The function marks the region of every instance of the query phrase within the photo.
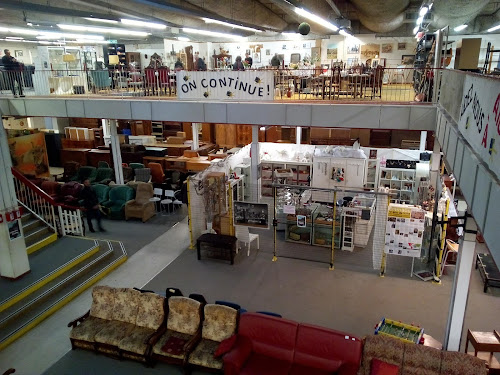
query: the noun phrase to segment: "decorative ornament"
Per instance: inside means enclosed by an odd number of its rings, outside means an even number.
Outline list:
[[[298,30],[301,35],[308,35],[310,31],[310,26],[307,22],[303,22],[299,25]]]

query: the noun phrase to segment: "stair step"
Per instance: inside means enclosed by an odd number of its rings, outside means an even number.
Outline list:
[[[26,246],[27,248],[50,237],[53,233],[49,232],[49,228],[47,227],[36,227],[38,228],[34,228],[31,232],[30,230],[27,235],[25,233],[25,240]]]
[[[40,220],[35,218],[36,219],[31,218],[31,219],[26,220],[26,222],[22,224],[23,229],[23,233],[27,234],[26,233],[34,228],[41,226],[43,224]]]
[[[76,296],[110,272],[126,260],[126,253],[118,243],[99,241],[100,248],[98,252],[68,271],[48,283],[26,298],[16,303],[0,313],[0,351],[4,348],[63,306]]]
[[[27,254],[31,254],[43,248],[56,241],[58,237],[55,233],[48,232],[43,236],[34,237],[30,240],[25,240],[27,252]]]
[[[24,225],[25,222],[30,220],[31,219],[33,215],[29,211],[27,212],[22,214],[21,219],[21,223]]]

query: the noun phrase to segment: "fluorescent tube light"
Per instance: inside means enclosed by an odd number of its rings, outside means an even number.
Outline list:
[[[420,28],[420,27],[418,24],[413,30],[413,34],[417,34]]]
[[[190,40],[189,38],[185,37],[177,37],[177,40],[185,42],[189,42]]]
[[[339,34],[340,34],[346,37],[352,37],[352,34],[351,34],[345,30],[343,29],[342,28],[339,32]]]
[[[242,36],[233,34],[223,33],[204,30],[201,30],[189,28],[183,28],[182,30],[187,33],[198,34],[209,36],[219,37],[228,38],[239,40],[245,40],[246,38]]]
[[[492,32],[497,30],[500,29],[500,25],[496,25],[498,26],[495,26],[487,30],[487,32]]]
[[[164,30],[167,26],[163,24],[142,21],[129,19],[121,19],[121,23],[127,25],[141,27],[146,27],[156,29]]]
[[[8,29],[5,30],[8,31],[11,33],[16,34],[27,35],[31,35],[35,36],[41,34],[41,32],[36,30],[30,29],[12,28]]]
[[[320,25],[333,31],[338,31],[339,28],[335,25],[318,16],[307,11],[301,8],[299,8],[295,7],[295,12],[300,15]]]
[[[423,17],[428,13],[429,9],[427,6],[423,6],[420,10],[419,12],[419,16]]]
[[[13,37],[7,36],[6,39],[17,40],[21,40],[25,38],[19,37]]]
[[[226,22],[208,18],[203,18],[201,19],[205,21],[205,23],[213,23],[218,24],[229,27],[234,28],[250,31],[255,32],[262,32],[262,30],[257,29],[249,27],[239,25]]]
[[[95,32],[109,34],[123,35],[132,36],[140,36],[145,37],[151,34],[140,31],[134,31],[123,29],[115,28],[111,28],[95,27],[89,26],[75,25],[57,24],[58,27],[63,30],[83,31],[90,32]]]
[[[98,18],[86,17],[82,17],[86,20],[94,22],[99,22],[103,23],[116,24],[119,22],[115,20],[104,19]]]
[[[425,17],[421,16],[417,18],[416,23],[418,25],[422,24],[424,18]]]
[[[83,39],[100,40],[104,40],[104,37],[99,35],[77,34],[69,33],[60,33],[44,32],[40,35],[36,36],[37,39],[59,39],[66,38]]]
[[[454,28],[454,31],[458,32],[463,30],[467,28],[469,26],[466,24],[462,24],[464,25],[460,25]]]

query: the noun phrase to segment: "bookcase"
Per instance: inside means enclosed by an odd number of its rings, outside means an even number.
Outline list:
[[[390,168],[380,167],[379,187],[388,187],[396,193],[396,197],[391,198],[391,202],[396,203],[414,204],[415,181],[416,173],[415,169],[406,169]]]

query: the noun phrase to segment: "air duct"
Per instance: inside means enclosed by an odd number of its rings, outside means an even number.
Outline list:
[[[370,30],[379,33],[384,33],[396,30],[398,28],[404,23],[405,17],[404,13],[410,4],[410,0],[394,0],[380,1],[376,4],[371,0],[351,0],[351,3],[355,5],[359,12],[359,18],[361,23]]]
[[[433,17],[432,26],[436,28],[442,28],[446,26],[455,27],[462,24],[465,24],[474,19],[489,2],[490,4],[490,0],[473,0],[475,1],[467,0],[435,0],[432,10]]]

